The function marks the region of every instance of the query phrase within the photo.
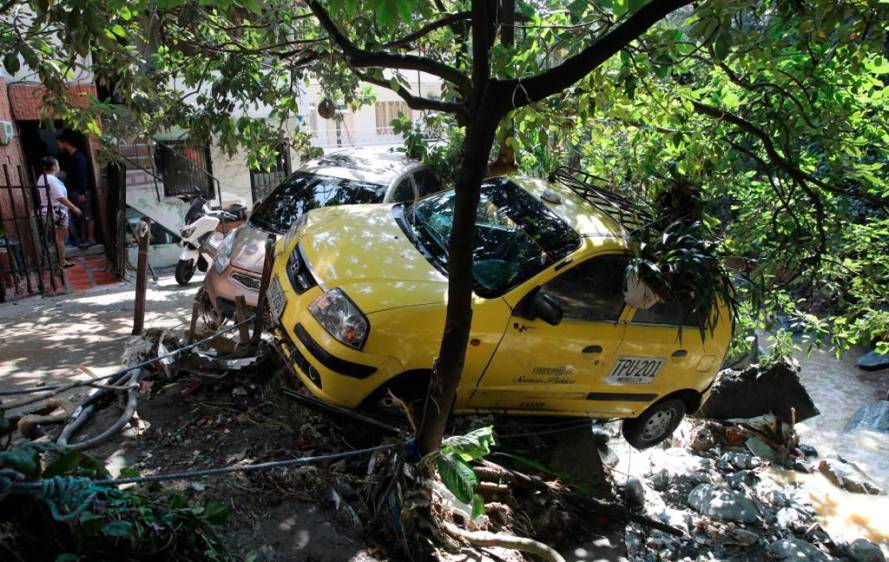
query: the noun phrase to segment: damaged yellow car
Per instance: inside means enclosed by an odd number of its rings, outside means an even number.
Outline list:
[[[679,330],[685,314],[670,302],[642,310],[627,305],[624,296],[630,216],[606,192],[588,189],[581,183],[511,177],[487,179],[481,189],[473,258],[474,295],[472,331],[454,410],[456,414],[487,412],[608,419],[624,418],[624,434],[635,447],[649,447],[670,436],[686,412],[695,411],[721,364],[731,339],[732,317],[726,310],[714,331],[703,338],[696,329]],[[332,404],[348,407],[385,404],[392,389],[395,395],[422,395],[440,345],[447,302],[447,243],[453,219],[454,191],[444,191],[410,203],[325,208],[312,211],[277,244],[274,270],[267,296],[278,345],[294,373],[313,395]]]

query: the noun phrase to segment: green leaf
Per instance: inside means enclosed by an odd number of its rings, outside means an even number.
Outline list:
[[[230,509],[228,505],[218,502],[208,502],[204,508],[203,518],[209,523],[213,525],[220,525],[224,524],[230,514]]]
[[[6,70],[9,74],[13,74],[17,73],[20,68],[20,62],[18,58],[17,53],[11,52],[5,55],[3,60],[3,64]]]
[[[460,501],[468,504],[472,502],[474,493],[474,488],[478,481],[472,468],[459,458],[448,455],[443,455],[438,458],[437,467],[443,483],[454,495]]]
[[[81,559],[78,555],[71,553],[64,553],[57,556],[56,555],[55,562],[76,562]]]
[[[116,520],[118,521],[112,521],[104,525],[101,530],[104,535],[111,537],[117,537],[122,538],[131,536],[134,530],[134,524],[128,521]]]
[[[484,514],[485,510],[484,499],[478,494],[474,494],[472,500],[472,511],[471,515],[472,519],[474,519]]]
[[[466,462],[479,459],[490,453],[491,448],[495,443],[492,426],[487,426],[472,431],[462,436],[454,436],[445,440],[441,449],[443,455],[456,455]]]
[[[67,475],[73,473],[79,465],[81,456],[80,451],[73,449],[66,449],[64,453],[49,465],[43,472],[43,478],[50,478],[56,476]]]
[[[640,9],[647,3],[646,0],[628,0],[628,8],[631,13],[635,13]]]
[[[118,37],[125,38],[127,35],[126,30],[119,24],[115,24],[109,29],[113,34]]]

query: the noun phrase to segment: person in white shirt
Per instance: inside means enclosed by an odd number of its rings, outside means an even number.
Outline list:
[[[76,264],[66,260],[64,243],[67,235],[69,218],[68,213],[69,208],[75,215],[81,215],[81,210],[68,199],[67,190],[63,182],[56,177],[60,168],[57,160],[52,157],[46,157],[41,160],[42,172],[37,181],[37,190],[40,201],[40,209],[41,215],[46,221],[48,213],[48,207],[52,207],[54,228],[54,237],[60,262],[67,268]],[[50,203],[47,202],[47,185],[49,193]]]

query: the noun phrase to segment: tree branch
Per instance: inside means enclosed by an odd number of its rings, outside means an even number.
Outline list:
[[[424,36],[436,30],[446,26],[450,26],[457,22],[470,19],[471,13],[468,11],[456,12],[458,13],[449,14],[445,17],[429,24],[416,31],[409,34],[399,39],[391,41],[382,45],[383,48],[398,48],[409,47],[411,43]]]
[[[715,107],[692,100],[693,107],[698,112],[734,125],[760,140],[771,161],[781,169],[785,171],[791,178],[805,189],[805,184],[812,183],[825,190],[834,194],[859,198],[867,201],[883,209],[889,208],[889,202],[880,197],[858,191],[834,187],[823,181],[805,172],[778,152],[770,136],[764,131],[750,122],[736,115]]]
[[[535,102],[562,91],[584,77],[627,45],[647,31],[650,27],[678,8],[690,4],[694,0],[652,0],[622,23],[576,55],[569,58],[559,65],[537,75],[527,78],[499,81],[499,87],[507,91],[507,95],[512,97],[516,108]],[[510,94],[517,90],[523,93],[518,99]]]
[[[490,78],[490,65],[489,54],[491,42],[489,22],[493,21],[495,14],[489,13],[490,2],[486,0],[472,0],[471,4],[472,22],[472,85],[477,95],[481,95]]]
[[[446,64],[425,57],[397,54],[380,51],[367,51],[359,48],[345,36],[333,21],[325,9],[315,0],[309,0],[308,5],[321,25],[340,49],[350,66],[354,68],[364,68],[373,67],[422,71],[439,77],[456,85],[466,98],[470,97],[472,89],[470,80],[458,70]]]
[[[418,111],[429,110],[455,114],[461,117],[465,117],[465,107],[461,104],[432,99],[414,95],[399,84],[372,76],[370,74],[356,70],[353,70],[357,77],[363,81],[377,85],[391,90],[401,97],[410,108]]]

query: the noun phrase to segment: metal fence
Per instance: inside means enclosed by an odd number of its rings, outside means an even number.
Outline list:
[[[65,282],[54,241],[55,219],[53,212],[42,212],[36,186],[22,185],[0,185],[0,302],[35,294],[48,295],[64,290]],[[50,201],[48,192],[45,200]]]
[[[290,175],[291,171],[291,165],[289,145],[285,140],[278,147],[275,162],[269,169],[256,170],[250,169],[251,190],[254,203],[265,199],[274,188]]]

